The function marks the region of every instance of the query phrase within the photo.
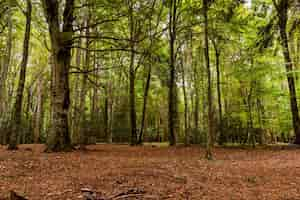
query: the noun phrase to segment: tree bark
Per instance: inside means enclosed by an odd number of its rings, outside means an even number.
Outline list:
[[[68,115],[70,102],[69,85],[69,71],[71,60],[71,52],[73,33],[73,29],[72,24],[74,19],[73,15],[74,9],[74,0],[66,0],[63,15],[63,22],[61,22],[59,14],[59,0],[41,0],[43,5],[49,30],[50,35],[52,59],[52,66],[51,109],[51,126],[47,143],[47,152],[70,151],[72,148],[68,124]],[[62,31],[60,26],[62,23]]]
[[[176,57],[175,52],[176,32],[177,10],[177,0],[171,0],[170,2],[169,15],[169,33],[170,41],[169,39],[170,53],[169,70],[170,74],[169,81],[169,108],[168,119],[169,139],[170,145],[172,146],[176,145],[176,129],[177,107],[177,97],[176,76]]]
[[[143,106],[142,114],[141,127],[140,131],[139,136],[138,144],[142,144],[143,142],[143,136],[145,127],[145,123],[147,108],[148,96],[150,87],[151,79],[152,68],[151,64],[149,64],[148,69],[147,78],[145,87],[144,91]]]
[[[222,146],[226,139],[223,130],[223,120],[222,103],[221,85],[221,80],[220,63],[220,53],[218,47],[216,43],[216,41],[212,40],[213,41],[213,45],[215,50],[216,66],[217,78],[217,87],[218,105],[219,123],[219,136],[218,143]]]
[[[275,0],[273,0],[274,6],[276,7],[277,13],[279,20],[279,27],[281,42],[281,46],[282,46],[285,64],[285,69],[286,67],[288,86],[289,88],[290,104],[292,116],[294,132],[296,137],[294,143],[296,144],[300,144],[300,123],[299,112],[297,102],[297,97],[296,93],[295,80],[293,72],[293,65],[290,54],[289,47],[288,38],[286,28],[287,28],[288,14],[288,1],[284,0],[280,0],[277,4]]]
[[[31,19],[32,7],[31,0],[26,1],[27,5],[27,9],[25,13],[26,17],[26,24],[24,40],[23,47],[23,56],[20,68],[19,80],[14,108],[12,119],[13,124],[12,125],[13,127],[10,136],[8,149],[11,150],[17,150],[18,138],[20,134],[22,120],[21,117],[22,110],[23,96],[26,78],[26,70],[28,61],[29,51],[30,34],[31,28]]]
[[[79,136],[79,141],[80,149],[84,150],[87,143],[87,136],[85,131],[86,115],[86,101],[87,89],[88,73],[83,72],[82,76],[81,91],[80,95],[79,110],[80,115],[79,124],[78,134]],[[90,54],[89,45],[90,41],[89,39],[90,31],[88,27],[86,30],[85,37],[86,35],[85,48],[86,48],[85,55],[85,61],[83,69],[83,71],[86,71],[89,69],[90,61]],[[88,13],[88,15],[85,23],[87,28],[89,25],[90,17]]]
[[[80,126],[79,121],[80,121],[79,108],[80,98],[77,97],[80,96],[79,85],[80,87],[80,76],[76,76],[74,87],[73,105],[72,120],[71,128],[72,130],[72,140],[73,144],[78,144],[79,142],[79,130]],[[77,48],[76,51],[76,67],[80,68],[81,66],[81,57],[82,53],[81,49]],[[81,38],[78,43],[79,43],[79,47],[81,44]]]
[[[129,94],[130,118],[130,122],[131,142],[130,140],[131,145],[137,145],[138,141],[137,135],[136,120],[136,108],[135,87],[135,40],[135,32],[133,10],[133,4],[132,0],[129,0],[129,13],[130,43],[130,56],[129,77]]]
[[[182,60],[181,62],[181,66],[182,84],[182,88],[184,100],[184,129],[185,137],[185,141],[184,141],[186,146],[189,146],[190,144],[190,137],[188,127],[189,129],[188,122],[188,111],[189,113],[188,105],[188,101],[186,87],[185,71],[184,68]]]
[[[37,102],[36,109],[34,117],[35,117],[34,122],[34,143],[37,144],[40,142],[41,131],[43,124],[43,110],[44,98],[43,100],[44,94],[44,87],[43,89],[44,82],[42,77],[40,77],[37,84]]]
[[[112,138],[110,134],[109,127],[109,104],[108,89],[106,85],[105,89],[104,106],[103,116],[104,122],[104,131],[107,144],[108,143],[112,143]]]
[[[201,48],[199,48],[199,51],[198,56],[200,57],[198,60],[197,64],[194,65],[193,70],[193,79],[195,91],[194,104],[194,114],[193,112],[194,118],[194,125],[195,133],[193,134],[199,134],[199,119],[200,101],[200,85],[198,84],[202,84],[199,82],[204,82],[200,79],[199,74],[200,74],[198,69],[199,63],[200,65],[203,61],[203,53],[201,52]]]
[[[12,18],[12,12],[10,7],[7,14],[7,19],[8,31],[7,35],[6,46],[5,55],[3,60],[3,64],[0,68],[0,128],[5,128],[6,124],[6,105],[7,99],[6,101],[7,93],[7,78],[10,64],[11,60],[12,49],[13,37],[12,31],[13,27]],[[7,136],[5,133],[1,133],[1,143],[6,145],[7,141]]]
[[[207,74],[207,89],[208,117],[208,129],[206,145],[206,157],[209,161],[213,158],[212,151],[212,147],[213,127],[213,120],[212,95],[211,76],[210,64],[209,49],[208,30],[208,4],[207,0],[203,0],[204,23],[205,27],[204,28],[205,52],[205,59]]]

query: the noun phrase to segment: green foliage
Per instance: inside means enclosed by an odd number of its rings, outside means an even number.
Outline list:
[[[94,1],[75,1],[74,38],[69,38],[73,33],[65,33],[60,36],[62,42],[73,40],[72,53],[72,64],[70,68],[70,81],[71,109],[69,110],[71,131],[75,130],[82,113],[78,113],[82,82],[84,72],[88,74],[87,91],[85,106],[87,119],[85,123],[80,125],[89,137],[97,137],[99,142],[105,139],[104,129],[105,99],[108,99],[110,130],[113,134],[113,142],[126,142],[130,139],[129,114],[128,75],[130,60],[130,45],[134,43],[135,59],[135,91],[138,129],[140,129],[144,99],[145,84],[148,70],[151,65],[151,78],[146,115],[145,141],[167,140],[168,112],[169,57],[168,12],[170,0],[159,1],[119,0],[114,1],[102,0]],[[253,0],[250,8],[241,1],[222,0],[224,1],[209,1],[209,40],[213,85],[213,101],[216,133],[221,120],[218,116],[216,84],[216,52],[220,54],[222,119],[227,140],[244,142],[250,133],[260,129],[284,137],[293,137],[290,133],[292,128],[288,90],[278,29],[278,20],[271,0]],[[203,57],[203,6],[201,1],[184,0],[178,1],[176,51],[177,83],[179,103],[178,107],[181,131],[178,139],[184,142],[184,111],[185,105],[182,88],[187,90],[188,119],[188,130],[194,143],[205,143],[205,135],[207,131],[207,105],[206,98],[207,92],[205,64]],[[51,101],[50,96],[52,73],[51,75],[52,62],[50,52],[51,45],[41,4],[34,4],[29,61],[26,80],[24,104],[24,131],[29,142],[34,117],[37,111],[38,79],[43,78],[43,112],[41,132],[42,142],[47,137],[51,116]],[[0,58],[2,63],[5,55],[8,30],[6,22],[10,10],[13,20],[13,55],[11,60],[5,101],[11,113],[17,82],[16,78],[22,50],[22,42],[25,25],[24,12],[25,2],[19,1],[0,1]],[[300,92],[299,83],[299,11],[290,5],[287,32],[288,32],[292,59],[295,64],[295,69],[288,73],[297,77],[296,86],[298,94]],[[85,66],[86,52],[86,30],[90,30],[89,48],[90,52],[90,66]],[[132,14],[133,22],[130,21],[129,1],[133,4]],[[134,40],[130,38],[130,23],[133,23]],[[0,128],[5,127],[3,121],[9,121],[9,113],[1,121]],[[87,28],[86,19],[89,14],[91,27]],[[185,72],[185,86],[181,79],[183,71]],[[198,114],[198,128],[196,121],[195,113]],[[181,63],[184,70],[180,70]]]

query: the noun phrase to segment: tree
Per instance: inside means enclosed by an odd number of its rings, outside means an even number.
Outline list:
[[[177,136],[176,124],[178,116],[178,110],[177,105],[178,107],[176,80],[176,47],[177,25],[178,15],[177,11],[179,2],[178,0],[170,0],[169,11],[169,91],[168,102],[169,106],[168,117],[169,141],[171,146],[177,145],[176,144],[176,134]]]
[[[295,83],[295,78],[292,71],[293,71],[293,61],[292,63],[289,47],[287,32],[288,11],[289,7],[290,1],[286,0],[278,0],[280,1],[273,0],[273,3],[277,12],[279,30],[280,34],[280,40],[283,52],[288,83],[290,98],[290,104],[292,115],[293,126],[296,137],[294,143],[296,144],[300,144],[300,123],[299,112],[297,102],[297,97]]]
[[[211,160],[213,155],[212,154],[212,150],[211,150],[213,143],[212,145],[213,129],[213,111],[212,92],[211,75],[210,62],[209,51],[208,26],[208,8],[209,10],[208,4],[208,0],[203,0],[203,5],[204,25],[204,49],[205,59],[207,74],[207,92],[208,112],[208,128],[207,139],[206,144],[207,142],[206,149],[206,159]]]
[[[133,0],[129,0],[128,3],[128,17],[129,23],[130,41],[130,45],[129,43],[130,49],[130,56],[129,77],[129,97],[130,117],[130,123],[131,141],[131,145],[136,145],[138,142],[137,134],[136,119],[136,109],[135,88],[135,59],[136,55],[135,52],[136,46],[135,42],[136,38],[136,29],[134,17],[134,4]]]
[[[214,38],[212,41],[212,42],[215,52],[215,57],[216,63],[215,63],[217,75],[217,93],[218,105],[219,123],[219,135],[220,133],[219,139],[218,141],[221,146],[225,140],[225,135],[223,129],[223,118],[222,105],[222,101],[221,84],[221,80],[220,63],[220,50],[219,50],[217,42],[220,42],[217,40],[216,42]]]
[[[13,5],[12,7],[12,2],[8,2],[8,10],[6,14],[7,16],[7,32],[6,43],[5,54],[3,59],[3,63],[0,69],[0,74],[1,72],[0,79],[0,127],[3,128],[4,124],[4,119],[8,117],[4,114],[7,113],[6,105],[7,101],[7,82],[9,69],[11,62],[12,53],[13,41],[13,27],[12,16],[13,10],[12,12]],[[7,137],[5,133],[2,133],[2,139],[1,143],[7,144]]]
[[[88,89],[87,86],[88,77],[88,73],[82,73],[82,79],[80,96],[79,109],[80,116],[78,117],[80,118],[79,123],[80,128],[78,133],[80,138],[79,141],[80,149],[85,149],[85,145],[87,144],[87,135],[86,130],[84,127],[86,123],[86,97]],[[90,62],[90,49],[89,51],[90,45],[90,38],[89,40],[90,34],[90,9],[86,15],[85,24],[86,30],[85,35],[86,39],[85,44],[85,61],[83,69],[85,71],[89,70]]]
[[[27,0],[27,7],[26,11],[22,11],[26,17],[26,24],[24,40],[23,47],[23,56],[20,68],[19,80],[16,99],[14,107],[13,118],[12,120],[13,124],[13,128],[10,136],[8,149],[13,150],[17,149],[18,138],[20,131],[22,120],[21,115],[22,117],[22,110],[23,96],[26,77],[26,70],[28,61],[29,49],[30,36],[31,26],[31,19],[32,7],[31,0]]]
[[[73,14],[74,10],[74,0],[66,0],[63,12],[63,18],[61,22],[60,17],[59,0],[42,0],[42,3],[47,20],[51,44],[51,57],[52,65],[51,80],[51,126],[47,143],[47,151],[64,151],[72,149],[68,123],[68,115],[70,102],[69,91],[69,71],[71,60],[71,54],[73,30],[73,22],[74,18]],[[62,23],[62,29],[59,27]]]

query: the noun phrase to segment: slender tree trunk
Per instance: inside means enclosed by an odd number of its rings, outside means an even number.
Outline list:
[[[114,81],[112,80],[113,78],[110,71],[106,71],[106,77],[108,77],[107,83],[105,88],[104,111],[104,126],[105,136],[106,142],[110,144],[111,143],[113,142],[112,128],[113,112],[113,93],[112,84]],[[112,52],[110,55],[110,59],[113,59]]]
[[[80,87],[80,76],[76,76],[75,80],[74,93],[73,100],[74,98],[73,104],[72,123],[72,142],[76,144],[80,143],[79,142],[79,130],[80,126],[79,121],[80,121],[79,108],[80,98],[77,97],[80,96],[79,85]],[[76,50],[76,67],[80,68],[81,62],[81,56],[82,52],[79,48],[77,49]],[[79,42],[79,47],[81,44],[81,39]]]
[[[199,72],[198,68],[199,64],[197,63],[202,63],[202,56],[194,67],[193,69],[194,83],[195,92],[194,109],[194,127],[196,132],[193,134],[199,134],[199,119],[200,101],[200,91],[199,83],[201,80],[199,78]],[[199,47],[199,58],[202,54]]]
[[[12,50],[13,36],[12,31],[13,27],[12,18],[12,12],[10,7],[7,14],[7,20],[8,30],[6,44],[5,56],[4,57],[2,66],[0,66],[0,128],[7,128],[6,125],[6,118],[7,108],[6,110],[7,105],[6,102],[8,101],[6,100],[7,94],[7,79],[11,58]],[[7,136],[5,133],[1,133],[1,143],[6,144],[7,140]]]
[[[198,133],[199,129],[199,114],[200,104],[200,100],[199,89],[197,88],[195,88],[196,92],[195,90],[195,101],[194,116],[194,127],[197,133]]]
[[[109,110],[108,117],[109,115],[108,122],[108,143],[112,143],[113,141],[113,121],[114,109],[113,111],[114,105],[113,107],[114,102],[113,95],[112,82],[109,82],[108,89],[108,94],[109,98],[108,105],[108,112]]]
[[[131,57],[130,59],[131,61],[129,73],[129,78],[130,84],[129,89],[129,93],[130,115],[130,123],[131,141],[131,145],[136,145],[137,143],[137,139],[136,120],[136,114],[135,95],[135,74],[134,65],[135,53],[131,52]]]
[[[215,51],[216,64],[217,80],[217,87],[218,105],[219,123],[219,137],[218,141],[221,146],[225,141],[226,139],[223,130],[223,119],[222,106],[221,81],[220,63],[220,53],[218,49],[217,45],[215,41],[213,41],[213,43]]]
[[[43,89],[44,82],[42,77],[40,77],[38,82],[37,85],[37,104],[35,113],[34,118],[35,116],[34,125],[34,143],[37,144],[40,142],[41,131],[43,124],[43,108],[44,98],[43,100],[44,92],[44,87]]]
[[[12,119],[13,124],[11,125],[13,126],[12,131],[10,136],[8,149],[11,150],[16,150],[17,148],[18,138],[20,134],[21,128],[22,118],[21,120],[22,112],[23,96],[26,78],[26,70],[28,61],[29,51],[30,34],[31,28],[31,17],[32,7],[31,0],[27,0],[27,9],[25,14],[26,16],[26,27],[23,46],[23,56],[20,68],[19,80],[14,108]]]
[[[87,28],[86,31],[85,35],[86,35],[86,41],[85,48],[86,46],[85,57],[85,61],[83,69],[84,73],[82,75],[81,91],[80,95],[79,110],[80,115],[79,124],[79,131],[78,133],[79,137],[79,141],[80,149],[84,150],[87,143],[87,136],[85,131],[86,117],[86,101],[87,89],[88,73],[84,72],[87,71],[89,69],[90,61],[90,54],[89,45],[90,41],[88,38],[90,34],[90,32],[89,28]],[[90,27],[89,26],[90,16],[87,16],[86,23],[86,27]]]
[[[135,84],[135,40],[135,30],[133,11],[133,4],[132,0],[129,0],[129,10],[130,40],[130,56],[129,77],[129,96],[130,116],[130,122],[131,142],[130,140],[131,145],[137,145],[138,141],[137,135],[136,120],[136,113]]]
[[[213,158],[212,151],[212,147],[213,127],[213,120],[212,95],[211,76],[210,64],[209,51],[208,29],[208,4],[207,0],[203,0],[203,6],[204,18],[205,28],[204,32],[205,36],[205,57],[207,72],[207,89],[208,117],[208,127],[207,140],[206,153],[206,157],[209,161],[210,160]]]
[[[170,72],[169,83],[169,114],[168,118],[169,140],[171,146],[177,145],[176,144],[176,135],[177,135],[176,131],[177,105],[177,91],[176,82],[176,57],[175,53],[176,53],[175,49],[176,37],[176,32],[177,10],[177,0],[171,0],[170,4],[169,17],[169,33],[170,39],[169,43],[170,47],[170,64],[169,68]]]
[[[109,104],[108,89],[106,85],[105,90],[104,107],[103,115],[105,116],[103,116],[104,122],[104,131],[107,144],[108,143],[112,143],[112,138],[110,137],[109,122]]]
[[[295,135],[296,137],[294,143],[296,144],[300,144],[300,123],[299,112],[297,102],[297,98],[296,91],[294,74],[292,73],[293,69],[293,65],[290,54],[288,40],[287,32],[286,32],[288,17],[288,1],[284,0],[279,0],[281,1],[277,4],[275,0],[273,0],[274,6],[276,7],[279,20],[279,27],[281,42],[282,47],[287,75],[288,84],[290,97],[290,104],[293,122],[293,126]]]
[[[52,69],[51,106],[51,126],[47,144],[47,152],[64,151],[68,151],[72,149],[71,141],[69,132],[68,121],[68,115],[70,102],[69,85],[69,71],[71,60],[71,49],[73,42],[73,24],[74,0],[66,0],[63,15],[63,22],[61,22],[59,14],[59,0],[41,0],[43,5],[49,29],[51,45],[52,61]],[[62,32],[60,29],[60,25],[62,25]]]
[[[138,144],[142,144],[143,142],[143,136],[145,127],[145,123],[147,108],[148,95],[150,87],[151,79],[152,68],[151,63],[148,67],[148,70],[146,83],[144,91],[143,106],[142,114],[141,127],[139,135],[139,139]]]
[[[185,141],[184,141],[186,146],[189,146],[190,144],[190,137],[188,127],[188,111],[189,113],[188,105],[188,101],[186,87],[185,72],[183,64],[183,62],[181,62],[181,68],[182,82],[182,86],[184,101],[184,129],[185,137]]]
[[[265,128],[265,123],[264,108],[261,100],[260,97],[257,97],[256,105],[257,107],[257,111],[258,119],[260,126],[260,142],[259,140],[260,145],[265,145],[265,131],[264,126]]]
[[[248,128],[248,140],[251,145],[252,143],[252,147],[254,148],[256,144],[255,136],[253,130],[253,120],[252,109],[253,111],[252,106],[252,97],[253,89],[254,85],[252,85],[256,82],[252,81],[251,82],[250,91],[248,95],[246,105],[248,109],[247,111],[248,117],[247,130]]]
[[[32,115],[30,114],[32,103],[32,87],[30,87],[26,89],[26,95],[27,93],[26,98],[27,96],[26,106],[24,110],[24,113],[26,117],[26,121],[28,122],[29,126],[29,130],[32,130],[33,124],[33,120],[34,122]],[[28,143],[32,143],[34,141],[34,137],[33,133],[29,133],[26,141]]]

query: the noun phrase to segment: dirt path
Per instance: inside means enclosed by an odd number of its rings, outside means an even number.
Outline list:
[[[10,190],[14,190],[32,200],[52,199],[71,200],[82,199],[81,188],[87,188],[96,192],[99,199],[208,199],[213,200],[217,199],[234,200],[250,199],[269,200],[293,200],[300,199],[300,150],[252,150],[230,149],[215,149],[216,161],[204,161],[204,150],[197,147],[184,148],[180,147],[175,148],[141,147],[130,147],[123,145],[105,145],[89,146],[90,151],[54,154],[42,154],[43,146],[39,145],[26,145],[16,152],[9,152],[0,146],[0,196],[4,197]]]

